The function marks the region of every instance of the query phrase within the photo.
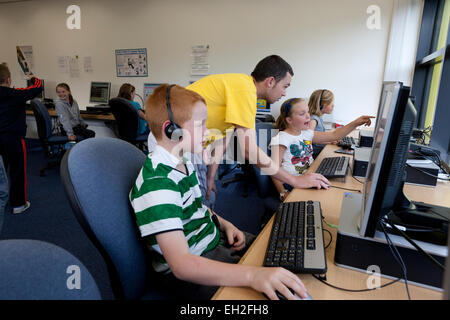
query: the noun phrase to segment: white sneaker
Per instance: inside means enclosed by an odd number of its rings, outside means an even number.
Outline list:
[[[29,208],[30,208],[31,203],[28,200],[23,206],[15,207],[13,209],[13,213],[16,214],[21,213],[25,211]]]

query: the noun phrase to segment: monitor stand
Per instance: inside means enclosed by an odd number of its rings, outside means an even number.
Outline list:
[[[372,276],[368,271],[373,269],[372,265],[379,268],[381,276],[391,279],[403,278],[403,273],[401,268],[393,256],[385,238],[384,233],[376,230],[374,238],[360,236],[359,225],[362,212],[362,208],[363,198],[362,194],[346,192],[344,195],[342,204],[336,243],[335,260],[336,265],[354,270],[360,271]],[[402,237],[392,234],[388,235],[397,248],[406,266],[408,283],[435,290],[442,291],[443,281],[443,271],[439,268],[430,260],[419,252],[409,243]],[[426,252],[430,254],[443,265],[448,254],[448,249],[446,245],[445,246],[419,241],[415,242]]]

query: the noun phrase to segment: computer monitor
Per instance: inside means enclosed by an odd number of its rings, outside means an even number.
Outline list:
[[[416,115],[416,110],[409,98],[410,88],[403,86],[401,82],[384,82],[374,135],[374,139],[365,179],[363,195],[362,212],[359,229],[360,235],[364,237],[374,237],[375,233],[379,226],[380,218],[385,216],[401,225],[413,225],[424,230],[436,230],[432,232],[408,232],[414,239],[442,245],[446,245],[447,235],[445,228],[445,219],[450,209],[411,201],[403,193],[404,182],[406,177],[406,163],[411,135],[414,126]]]
[[[257,102],[257,114],[270,114],[271,112],[271,108],[269,103],[264,99],[258,99]]]
[[[35,97],[39,99],[44,99],[45,97],[45,91],[44,80],[42,79],[40,79],[42,84],[42,92],[37,96]],[[30,80],[31,79],[27,80],[27,87],[33,86],[35,84]]]
[[[109,101],[110,95],[111,83],[109,82],[91,82],[90,95],[90,102],[93,103],[107,104]]]

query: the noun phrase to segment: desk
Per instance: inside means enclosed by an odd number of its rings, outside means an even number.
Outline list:
[[[357,293],[344,291],[332,288],[320,282],[311,275],[307,274],[299,275],[312,297],[316,300],[350,299],[354,300],[359,299],[365,300],[374,299],[392,300],[407,299],[405,285],[402,281],[378,290]],[[331,188],[329,190],[295,189],[288,196],[286,201],[300,201],[309,200],[320,201],[324,218],[329,223],[338,225],[343,195],[346,190]],[[328,226],[324,222],[323,227],[333,234],[332,244],[326,249],[327,263],[327,281],[336,286],[351,289],[362,289],[367,288],[366,283],[369,275],[359,272],[339,267],[334,264],[334,255],[337,230]],[[450,182],[440,180],[435,188],[406,185],[404,191],[412,200],[450,207],[450,198],[442,196],[450,194]],[[273,223],[273,216],[239,263],[245,265],[262,266],[264,257]],[[250,288],[232,287],[221,287],[211,299],[218,300],[260,300],[265,298],[262,294]],[[409,284],[411,299],[429,299],[438,300],[442,299],[443,293]],[[341,179],[331,180],[332,185],[353,189],[363,190],[363,185],[352,177],[349,169],[345,182]],[[333,152],[339,147],[328,144],[311,167],[310,172],[315,172],[323,157],[341,156]],[[324,241],[328,244],[329,236],[325,231],[324,236]],[[392,280],[382,278],[381,284],[387,283]]]
[[[81,117],[85,120],[88,125],[90,129],[96,132],[96,137],[117,137],[113,130],[109,127],[112,127],[108,124],[115,120],[113,114],[81,114]],[[27,120],[27,133],[26,137],[31,138],[38,139],[37,128],[34,115],[32,110],[26,110]],[[57,117],[56,111],[53,109],[48,109],[49,115],[54,118]]]
[[[81,117],[84,119],[104,120],[115,120],[113,114],[101,114],[103,115],[95,114],[81,114]],[[48,109],[49,115],[52,117],[57,117],[56,111],[53,109]],[[33,111],[31,110],[26,110],[26,114],[29,115],[34,116]]]

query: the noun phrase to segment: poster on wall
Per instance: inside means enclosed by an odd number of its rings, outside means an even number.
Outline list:
[[[144,97],[144,105],[147,100],[148,96],[153,93],[153,92],[157,87],[161,85],[161,83],[144,83],[144,91],[143,89]]]
[[[148,77],[148,71],[147,48],[142,48],[140,49],[121,49],[115,50],[116,61],[116,65],[117,77]]]
[[[190,72],[191,76],[201,76],[208,75],[210,71],[210,66],[208,62],[208,52],[211,46],[207,45],[195,45],[191,47],[191,68]]]
[[[16,46],[18,63],[21,68],[23,75],[32,74],[33,74],[32,70],[34,69],[33,58],[33,51],[32,46]]]

